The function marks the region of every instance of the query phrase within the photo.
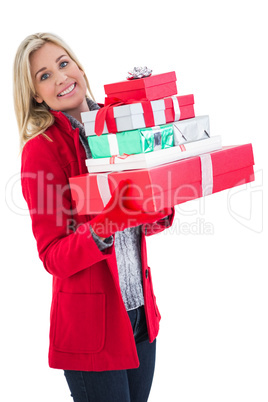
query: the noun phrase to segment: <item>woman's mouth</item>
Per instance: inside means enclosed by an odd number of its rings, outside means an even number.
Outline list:
[[[73,91],[76,86],[76,83],[75,83],[71,85],[66,89],[57,95],[59,97],[61,97],[68,94]]]

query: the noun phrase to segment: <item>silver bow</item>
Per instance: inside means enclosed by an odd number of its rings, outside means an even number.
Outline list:
[[[137,79],[148,77],[152,74],[152,70],[148,68],[146,66],[144,67],[134,67],[134,69],[128,72],[128,76],[127,77],[128,80]]]

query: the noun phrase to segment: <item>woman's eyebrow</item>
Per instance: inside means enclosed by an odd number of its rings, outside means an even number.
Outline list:
[[[47,69],[47,67],[42,67],[41,69],[36,72],[35,77],[41,72]],[[57,62],[62,58],[67,56],[68,55],[64,54],[60,56],[55,60],[55,63],[59,63]]]
[[[56,59],[56,64],[62,57],[66,57],[67,55],[68,54],[64,54],[60,56]]]
[[[47,69],[48,68],[44,67],[42,68],[36,72],[35,77],[35,79],[37,75],[41,72]]]

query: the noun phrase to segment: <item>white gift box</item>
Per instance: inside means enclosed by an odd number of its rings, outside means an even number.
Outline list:
[[[183,96],[174,96],[157,100],[132,103],[118,106],[111,106],[109,117],[107,113],[106,117],[109,121],[108,128],[105,120],[104,124],[103,132],[98,134],[114,133],[122,131],[128,131],[141,128],[161,125],[184,119],[188,119],[194,117],[194,99],[193,95],[185,95]],[[95,123],[98,110],[81,113],[81,118],[84,125],[85,126],[86,136],[91,136],[96,134],[95,127]],[[112,120],[112,128],[109,132],[109,126]]]
[[[141,103],[134,103],[130,104],[118,106],[113,108],[114,117],[116,120],[117,132],[125,131],[142,128],[146,127],[144,116],[144,112]],[[164,99],[159,99],[161,100],[151,101],[154,118],[155,125],[160,125],[166,123],[165,112],[165,106]],[[95,121],[98,110],[93,111],[81,113],[82,122],[84,123],[86,134],[88,136],[95,135]],[[104,126],[103,134],[108,133],[107,125],[105,121]]]
[[[205,139],[210,137],[210,127],[209,118],[208,114],[203,116],[198,116],[190,119],[178,121],[173,123],[174,137],[174,145],[180,145],[189,142],[201,140]]]
[[[142,103],[135,103],[137,104],[132,104],[120,106],[114,109],[114,117],[116,118],[116,122],[118,131],[125,131],[135,129],[142,128],[146,126],[143,112]],[[159,100],[151,101],[151,104],[154,116],[154,121],[156,126],[166,123],[165,112],[165,107],[164,98]]]
[[[86,162],[87,168],[89,173],[99,172],[116,171],[139,169],[149,168],[183,159],[218,150],[222,148],[220,136],[213,136],[215,137],[208,138],[201,141],[196,141],[187,143],[169,148],[147,153],[131,155],[124,155],[115,157],[95,159],[87,159]]]

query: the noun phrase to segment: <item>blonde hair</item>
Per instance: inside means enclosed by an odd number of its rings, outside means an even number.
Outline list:
[[[14,77],[13,87],[14,105],[20,136],[20,144],[22,148],[28,140],[40,134],[44,134],[45,130],[54,123],[54,117],[49,111],[48,106],[44,103],[37,103],[34,97],[35,93],[35,90],[31,75],[30,66],[30,57],[34,52],[42,47],[45,43],[50,42],[63,48],[71,58],[84,73],[87,88],[91,98],[94,100],[87,77],[82,66],[71,49],[69,47],[60,37],[50,33],[36,33],[25,38],[23,42],[20,45],[15,56],[13,73]]]

